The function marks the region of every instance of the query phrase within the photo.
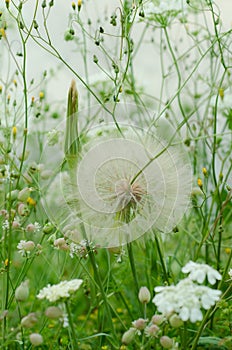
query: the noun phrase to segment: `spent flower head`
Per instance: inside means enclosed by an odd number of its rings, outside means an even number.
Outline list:
[[[17,248],[19,253],[24,257],[30,255],[31,251],[35,248],[35,243],[32,241],[28,241],[22,240],[18,243]]]
[[[58,284],[52,285],[48,284],[47,286],[40,290],[40,291],[37,296],[37,298],[42,299],[46,299],[51,302],[54,302],[64,298],[69,298],[74,292],[78,290],[81,285],[83,281],[84,280],[78,279],[72,279],[74,280],[67,281],[63,281]]]
[[[82,146],[76,170],[72,166],[69,173],[60,173],[59,178],[54,181],[54,189],[57,194],[57,186],[61,187],[59,193],[63,193],[63,198],[59,198],[59,205],[55,204],[51,188],[50,194],[44,200],[49,217],[63,227],[63,231],[68,224],[73,226],[73,242],[78,244],[83,238],[103,247],[117,247],[137,239],[152,227],[164,232],[170,232],[182,217],[188,206],[191,189],[191,168],[188,157],[180,141],[170,145],[156,136],[138,128],[126,125],[123,136],[118,134],[115,130],[109,127],[102,131],[101,136],[96,132],[86,144]],[[85,231],[83,235],[83,222]]]

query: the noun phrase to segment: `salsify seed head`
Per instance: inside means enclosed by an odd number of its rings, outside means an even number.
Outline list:
[[[52,221],[56,222],[65,235],[64,229],[68,224],[72,232],[77,233],[71,238],[76,244],[84,239],[102,247],[117,247],[137,239],[152,228],[168,233],[175,227],[188,207],[192,186],[192,179],[190,162],[184,148],[180,141],[169,145],[167,140],[161,139],[155,135],[135,127],[125,125],[123,129],[123,135],[115,131],[115,126],[110,126],[104,130],[91,131],[88,141],[81,147],[76,168],[69,172],[60,172],[53,184],[46,199],[46,209]],[[59,198],[53,196],[53,192],[60,193]],[[58,204],[54,203],[55,199]]]

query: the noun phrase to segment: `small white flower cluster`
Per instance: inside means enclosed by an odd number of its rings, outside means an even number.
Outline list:
[[[83,257],[87,257],[88,254],[87,249],[87,242],[86,240],[82,240],[78,243],[74,243],[72,241],[69,246],[70,252],[70,257],[73,258],[75,254],[76,255]],[[92,244],[91,245],[92,247]]]
[[[39,295],[38,293],[37,298],[42,299],[46,299],[51,302],[54,302],[64,298],[69,298],[73,292],[77,291],[83,282],[83,280],[81,279],[72,279],[74,280],[67,281],[63,281],[58,284],[50,286],[52,285],[48,284],[47,286],[40,290]]]
[[[194,283],[194,280],[201,284],[207,276],[209,283],[214,284],[216,281],[221,279],[221,275],[211,267],[205,264],[198,264],[191,261],[183,267],[182,271],[186,273],[190,273],[188,277],[180,281],[177,285],[167,286],[159,286],[155,288],[155,292],[157,293],[153,299],[153,303],[157,306],[158,311],[164,315],[168,315],[172,313],[176,313],[182,321],[187,321],[189,320],[194,323],[202,320],[203,316],[201,308],[207,310],[214,305],[219,299],[221,294],[220,290],[211,289],[211,288]]]

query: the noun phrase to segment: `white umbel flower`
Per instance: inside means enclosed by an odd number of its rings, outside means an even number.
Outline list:
[[[190,261],[182,268],[182,272],[187,273],[189,273],[189,278],[194,281],[197,281],[201,285],[204,281],[207,276],[207,278],[209,283],[213,285],[214,284],[215,284],[217,280],[221,280],[222,276],[221,275],[218,271],[214,269],[210,266],[206,264],[196,263],[192,261]]]
[[[201,308],[208,310],[212,306],[220,299],[221,291],[212,289],[208,287],[195,284],[189,277],[180,281],[177,285],[169,286],[159,286],[155,288],[155,292],[157,293],[153,299],[153,301],[157,307],[159,312],[165,315],[167,315],[173,312],[179,315],[180,319],[183,321],[187,321],[189,320],[194,323],[202,320],[203,316]]]
[[[36,298],[42,299],[46,299],[51,302],[54,302],[64,298],[68,298],[72,295],[71,294],[78,290],[81,285],[84,281],[80,279],[72,279],[74,280],[60,282],[59,284],[53,285],[48,284],[48,286],[43,288],[39,293]]]

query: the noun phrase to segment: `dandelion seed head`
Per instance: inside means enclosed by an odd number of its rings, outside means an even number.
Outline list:
[[[153,133],[132,125],[123,124],[121,134],[115,130],[115,125],[107,124],[104,128],[101,124],[101,130],[92,128],[89,132],[88,139],[79,152],[77,166],[70,172],[60,172],[43,198],[43,204],[50,220],[66,235],[65,227],[70,226],[69,231],[73,233],[69,239],[78,244],[84,239],[98,246],[105,247],[118,247],[137,239],[152,228],[167,233],[173,229],[181,219],[188,207],[192,186],[191,165],[185,147],[179,139],[172,143],[166,136],[162,138]]]

